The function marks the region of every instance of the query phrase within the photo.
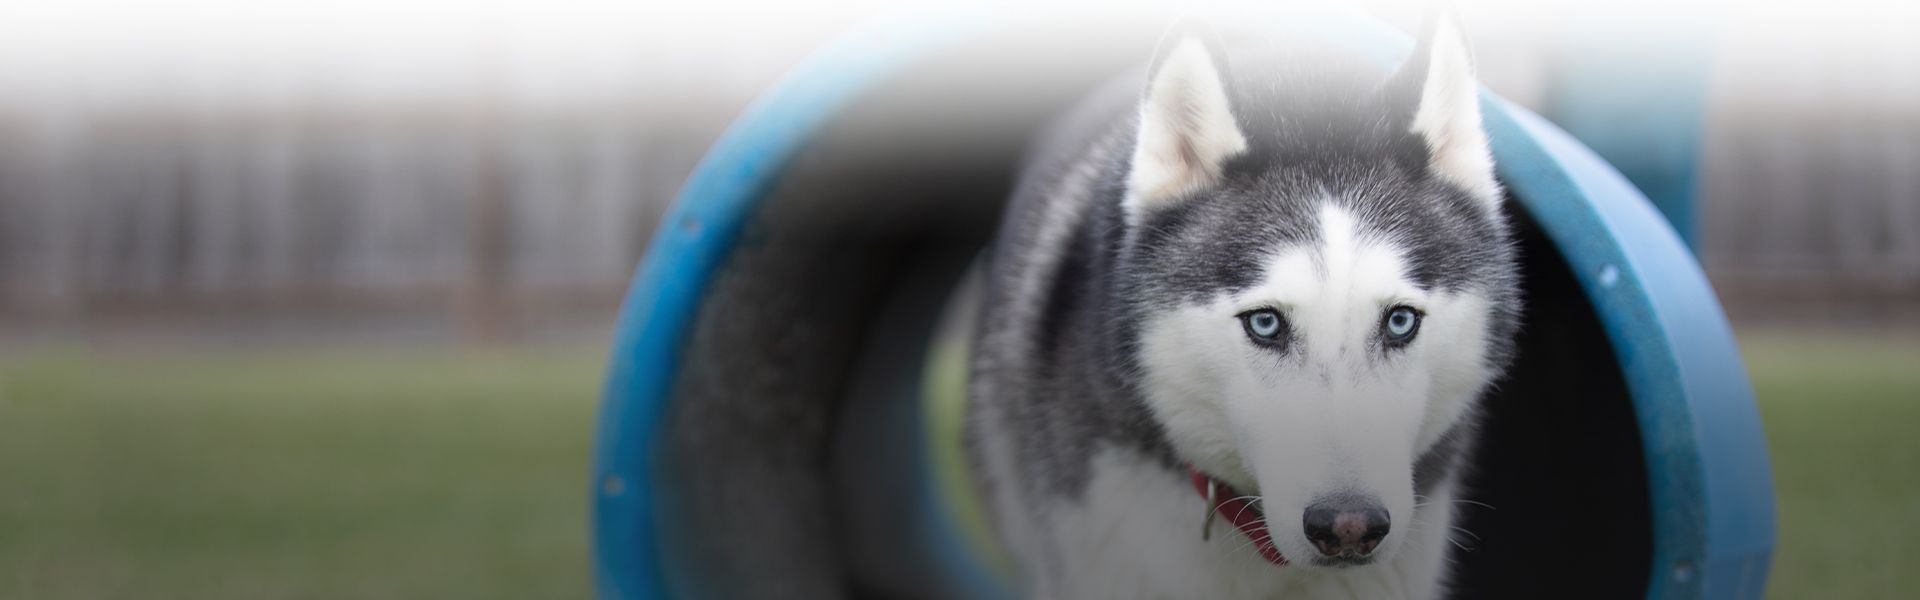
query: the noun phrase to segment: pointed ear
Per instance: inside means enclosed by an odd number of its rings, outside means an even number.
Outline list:
[[[1483,127],[1479,103],[1479,87],[1475,79],[1472,56],[1463,33],[1452,15],[1443,13],[1430,23],[1421,43],[1402,70],[1401,76],[1410,84],[1417,82],[1418,94],[1410,129],[1426,142],[1431,157],[1429,167],[1434,174],[1455,184],[1491,204],[1499,202],[1500,194],[1495,178],[1488,139]]]
[[[1222,68],[1202,34],[1177,33],[1164,40],[1150,73],[1139,111],[1139,126],[1127,182],[1126,215],[1136,223],[1139,216],[1215,182],[1225,161],[1246,150],[1247,143],[1233,114]]]

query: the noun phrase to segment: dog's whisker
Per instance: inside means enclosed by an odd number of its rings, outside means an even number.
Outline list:
[[[1258,540],[1248,537],[1229,552],[1229,554],[1237,554],[1244,551],[1251,551],[1257,555],[1258,551],[1257,547],[1259,543]]]
[[[1478,535],[1460,526],[1449,526],[1453,531],[1465,534],[1472,537],[1475,541],[1479,541],[1482,539]]]

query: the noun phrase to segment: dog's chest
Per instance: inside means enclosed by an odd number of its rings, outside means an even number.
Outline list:
[[[1085,494],[1077,500],[1065,501],[1049,510],[1053,544],[1050,563],[1056,567],[1057,598],[1204,598],[1292,596],[1302,583],[1292,574],[1261,559],[1248,538],[1217,520],[1209,540],[1200,539],[1205,505],[1179,473],[1171,472],[1156,460],[1134,452],[1110,448],[1096,454],[1090,465],[1090,480]]]
[[[1439,566],[1440,548],[1424,535],[1417,536],[1396,559],[1377,568],[1338,572],[1274,566],[1258,556],[1250,539],[1218,519],[1208,540],[1200,537],[1205,504],[1181,473],[1172,472],[1156,460],[1140,453],[1110,447],[1097,452],[1089,467],[1090,481],[1081,499],[1060,502],[1045,512],[1052,545],[1041,563],[1050,566],[1041,595],[1054,598],[1279,598],[1294,599],[1427,598],[1437,594],[1435,571]]]

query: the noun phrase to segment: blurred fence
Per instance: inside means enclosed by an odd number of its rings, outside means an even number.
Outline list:
[[[549,310],[611,311],[659,216],[683,178],[732,115],[810,44],[831,32],[771,44],[736,38],[708,57],[657,56],[645,84],[594,103],[542,108],[503,103],[481,91],[469,102],[330,101],[322,94],[298,102],[167,109],[135,101],[65,106],[58,99],[0,107],[0,321],[86,319],[122,314],[399,310],[446,312],[482,337],[517,312]],[[1735,21],[1719,31],[1702,163],[1702,256],[1713,277],[1734,306],[1915,302],[1920,296],[1920,63],[1920,46],[1889,24],[1822,36]],[[1551,35],[1523,20],[1474,28],[1489,86],[1526,104],[1538,98],[1542,71],[1553,67],[1536,53]]]
[[[1909,20],[1867,10],[1806,10],[1736,19],[1725,27],[1712,77],[1701,185],[1702,259],[1735,314],[1883,322],[1888,319],[1917,323],[1913,308],[1920,305],[1920,39],[1910,35]]]
[[[0,121],[0,291],[0,305],[12,312],[58,316],[133,311],[359,308],[414,305],[495,311],[520,303],[582,302],[605,311],[640,254],[652,223],[712,132],[642,123],[631,111],[556,115],[509,115],[483,111],[370,111],[230,112],[215,115],[133,114],[88,115],[70,128],[42,122]]]

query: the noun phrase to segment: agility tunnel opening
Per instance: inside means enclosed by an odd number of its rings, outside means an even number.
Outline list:
[[[963,333],[969,269],[989,241],[1033,135],[1085,95],[1146,59],[1165,20],[1146,18],[1104,27],[1095,42],[1060,49],[1060,31],[1086,27],[1073,19],[942,12],[883,18],[814,57],[758,102],[711,150],[663,222],[625,302],[609,370],[593,465],[595,578],[602,597],[1007,597],[1011,592],[953,478],[954,402],[964,402]],[[1773,544],[1772,489],[1757,414],[1727,323],[1694,257],[1657,212],[1610,167],[1543,119],[1487,94],[1482,108],[1523,256],[1526,309],[1517,362],[1484,406],[1489,415],[1459,512],[1467,550],[1455,553],[1454,597],[1760,597]],[[1383,74],[1411,45],[1389,28],[1345,12],[1276,11],[1243,20],[1274,35],[1303,36],[1380,61]]]

